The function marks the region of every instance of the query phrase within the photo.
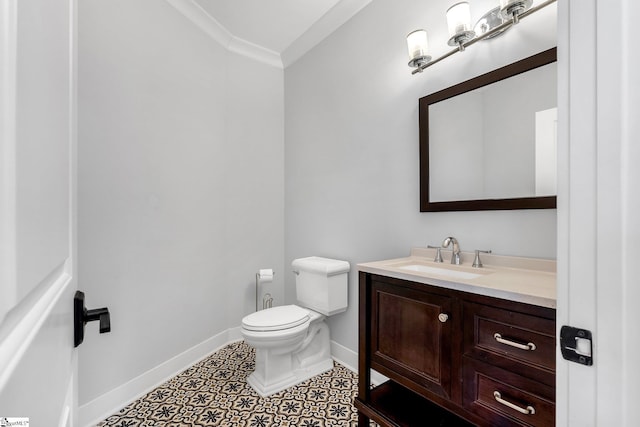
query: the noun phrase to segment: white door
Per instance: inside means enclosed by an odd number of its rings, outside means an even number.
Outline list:
[[[640,3],[636,0],[601,1],[593,0],[560,0],[558,4],[559,128],[558,149],[558,327],[569,325],[590,330],[593,334],[593,366],[587,366],[565,361],[559,355],[557,367],[557,426],[610,426],[633,427],[640,425],[640,412],[636,407],[640,399],[640,371],[637,366],[640,356],[640,311],[637,307],[640,297],[640,51],[634,41],[635,28],[640,19]]]
[[[73,345],[73,295],[75,291],[75,48],[75,0],[0,0],[0,324],[0,419],[28,418],[31,426],[73,426],[75,422],[75,392],[76,352]]]

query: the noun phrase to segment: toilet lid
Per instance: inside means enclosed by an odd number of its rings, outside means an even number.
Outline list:
[[[256,312],[245,317],[241,323],[244,329],[256,331],[272,331],[288,329],[302,324],[309,320],[309,311],[295,305],[288,305],[286,306],[280,306]]]

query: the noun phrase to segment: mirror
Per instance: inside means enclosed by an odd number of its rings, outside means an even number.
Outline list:
[[[420,146],[420,206],[422,212],[556,208],[556,110],[557,102],[556,79],[556,47],[543,52],[422,98],[419,102]]]

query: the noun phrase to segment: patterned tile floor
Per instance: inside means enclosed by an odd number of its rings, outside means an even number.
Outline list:
[[[357,375],[337,363],[332,370],[267,398],[261,398],[246,382],[246,378],[254,369],[255,351],[243,342],[228,345],[211,355],[101,422],[96,427],[134,427],[222,426],[263,427],[338,427],[353,426],[357,424],[357,413],[352,403],[357,391]]]

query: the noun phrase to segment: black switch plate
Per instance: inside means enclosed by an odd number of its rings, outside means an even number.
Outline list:
[[[585,329],[568,326],[562,326],[560,333],[560,342],[561,352],[564,359],[588,366],[593,366],[593,344],[591,331]],[[577,349],[577,339],[581,339],[588,340],[590,344],[589,351],[589,355],[579,353]]]

